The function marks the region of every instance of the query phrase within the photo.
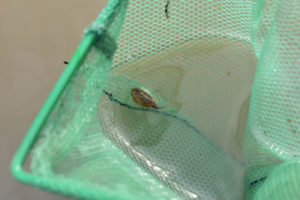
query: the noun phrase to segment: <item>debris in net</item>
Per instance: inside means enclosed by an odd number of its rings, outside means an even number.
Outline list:
[[[267,177],[263,177],[261,178],[256,180],[250,183],[250,187],[252,187],[259,182],[263,182]]]
[[[186,125],[188,127],[192,129],[199,134],[201,134],[199,130],[197,128],[190,124],[190,122],[185,119],[181,118],[178,116],[171,113],[160,111],[162,110],[148,108],[140,107],[135,107],[122,102],[117,99],[114,98],[112,94],[105,90],[103,90],[103,93],[107,96],[110,101],[118,103],[121,106],[123,106],[133,110],[141,111],[146,112],[151,112],[163,115],[169,117],[171,117],[180,121]]]
[[[170,0],[167,0],[167,2],[165,8],[165,13],[167,18],[169,18],[168,8]]]

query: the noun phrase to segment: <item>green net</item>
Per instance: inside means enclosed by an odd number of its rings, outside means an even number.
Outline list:
[[[93,45],[80,67],[76,70],[44,126],[32,152],[31,169],[34,174],[45,177],[58,177],[93,187],[103,188],[113,194],[112,198],[131,199],[298,199],[300,184],[300,25],[300,0],[221,0],[196,1],[192,0],[129,0],[112,0],[99,18],[87,29],[85,34],[97,33],[99,37]],[[135,94],[133,88],[137,88],[140,93]]]

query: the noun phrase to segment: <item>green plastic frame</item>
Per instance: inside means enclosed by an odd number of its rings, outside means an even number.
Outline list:
[[[120,198],[119,194],[115,194],[111,191],[100,187],[92,187],[84,183],[78,182],[57,176],[52,178],[38,176],[38,175],[25,171],[24,166],[26,160],[32,147],[39,136],[40,132],[52,110],[60,97],[75,71],[80,65],[88,53],[90,48],[99,37],[98,33],[91,33],[89,34],[85,34],[75,54],[68,65],[53,89],[41,110],[33,122],[24,139],[16,153],[11,164],[11,170],[14,177],[18,180],[24,183],[40,188],[65,195],[83,199],[110,199],[118,197]],[[106,25],[109,19],[114,13],[121,0],[110,0],[107,6],[103,10],[97,19],[96,22]]]

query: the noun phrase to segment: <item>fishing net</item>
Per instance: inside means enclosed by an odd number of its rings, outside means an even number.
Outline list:
[[[86,30],[85,34],[99,34],[98,39],[92,44],[87,56],[74,73],[47,120],[32,151],[31,167],[32,173],[45,177],[57,177],[89,186],[104,189],[115,195],[111,198],[130,199],[296,199],[300,196],[300,43],[300,0],[208,0],[204,1],[188,0],[129,0],[112,0],[109,5],[102,13],[102,18],[94,23]],[[133,96],[134,88],[139,89],[137,96]]]

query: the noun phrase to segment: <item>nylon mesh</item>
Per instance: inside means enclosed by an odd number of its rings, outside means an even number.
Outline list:
[[[162,1],[130,0],[120,2],[113,16],[109,16],[110,24],[102,30],[100,37],[92,47],[87,57],[75,73],[44,127],[32,154],[32,172],[44,176],[60,176],[105,188],[120,198],[141,199],[296,199],[299,186],[300,128],[300,26],[300,0],[230,0],[211,0],[207,1],[183,0]],[[148,93],[153,99],[157,107],[145,107],[136,103],[131,95],[132,88],[138,88]],[[87,31],[95,31],[101,20]]]

